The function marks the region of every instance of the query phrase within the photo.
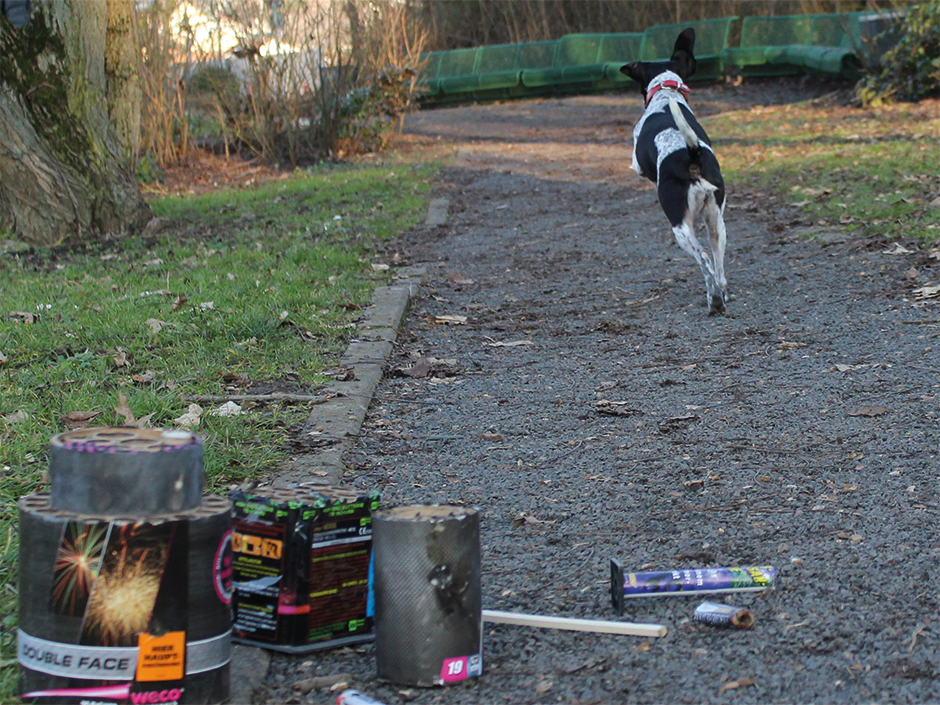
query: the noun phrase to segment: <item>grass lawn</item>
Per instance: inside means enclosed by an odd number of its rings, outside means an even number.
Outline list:
[[[714,142],[726,181],[740,194],[749,190],[802,208],[806,218],[820,225],[851,230],[866,236],[919,242],[926,247],[940,242],[940,162],[940,101],[930,100],[915,104],[906,103],[863,109],[816,101],[751,109],[705,118],[702,123],[712,134],[735,136]]]
[[[195,395],[223,395],[234,390],[310,393],[329,379],[322,373],[336,366],[358,313],[389,274],[371,265],[391,260],[389,241],[423,217],[436,162],[386,159],[352,165],[324,166],[241,188],[151,199],[155,215],[169,219],[158,233],[70,249],[0,254],[1,309],[0,314],[0,702],[13,702],[16,692],[16,624],[17,498],[47,488],[48,442],[53,434],[84,425],[118,425],[141,420],[153,427],[175,427]],[[208,490],[224,492],[229,484],[274,470],[284,460],[293,434],[310,412],[305,404],[244,405],[242,416],[213,416],[213,405],[204,403],[197,432],[205,439]]]

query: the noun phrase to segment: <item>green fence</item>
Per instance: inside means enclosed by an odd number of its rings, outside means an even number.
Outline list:
[[[888,30],[896,13],[857,12],[851,13],[746,18],[741,22],[738,46],[728,46],[737,17],[651,27],[642,33],[573,34],[549,41],[497,45],[430,53],[423,55],[418,80],[420,103],[430,106],[456,102],[495,100],[603,90],[626,85],[630,80],[620,72],[620,67],[633,61],[668,60],[678,33],[690,26],[696,30],[695,50],[698,68],[691,81],[713,81],[732,71],[748,76],[773,76],[815,73],[858,79],[862,68],[861,53]]]

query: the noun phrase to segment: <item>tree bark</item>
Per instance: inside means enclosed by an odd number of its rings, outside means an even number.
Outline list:
[[[15,238],[40,247],[106,235],[118,236],[131,229],[141,228],[152,216],[133,177],[139,136],[140,94],[137,65],[138,48],[133,17],[133,0],[33,0],[31,22],[19,30],[0,18],[0,229],[11,230]]]

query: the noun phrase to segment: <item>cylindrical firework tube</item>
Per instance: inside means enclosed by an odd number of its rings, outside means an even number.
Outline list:
[[[54,510],[94,515],[145,516],[192,510],[201,504],[204,481],[203,444],[197,436],[187,431],[114,427],[94,427],[61,433],[51,439],[50,452],[51,505]]]
[[[775,586],[776,569],[771,566],[754,566],[703,568],[631,573],[625,572],[622,562],[611,558],[611,597],[613,606],[622,614],[625,599],[641,597],[688,595],[692,594],[699,595],[708,593],[761,591]]]
[[[20,537],[19,574],[20,593],[18,647],[23,701],[73,703],[119,699],[149,702],[171,701],[203,705],[226,702],[229,694],[231,576],[230,571],[231,502],[208,495],[198,507],[184,512],[146,517],[95,516],[59,511],[51,506],[49,493],[30,495],[19,500]]]
[[[410,506],[375,512],[373,516],[373,541],[375,576],[375,610],[377,670],[379,677],[395,683],[420,686],[440,685],[481,675],[482,669],[482,644],[480,518],[477,510],[456,506]]]
[[[695,610],[693,616],[694,620],[718,626],[727,626],[739,629],[750,629],[756,621],[754,615],[749,609],[719,603],[703,602]]]

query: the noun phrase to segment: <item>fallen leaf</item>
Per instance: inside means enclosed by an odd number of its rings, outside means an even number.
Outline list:
[[[24,422],[30,418],[28,413],[22,409],[17,411],[3,417],[4,422],[11,425]]]
[[[466,316],[458,315],[441,315],[439,316],[432,316],[426,319],[428,322],[447,325],[461,325],[466,324],[468,319]]]
[[[135,425],[136,419],[127,402],[127,399],[123,393],[119,393],[118,406],[114,408],[116,413],[124,418],[124,425],[129,426]]]
[[[549,679],[543,679],[538,682],[535,688],[535,692],[536,696],[540,696],[548,692],[553,686],[553,681]]]
[[[466,285],[475,283],[475,280],[464,278],[461,274],[454,272],[446,274],[446,278],[452,283],[456,285]]]
[[[89,422],[101,414],[101,412],[89,412],[76,411],[70,412],[63,419],[67,427],[71,430],[85,428]]]
[[[214,305],[214,301],[208,301],[206,302],[202,302],[199,306],[200,310],[205,311],[214,311],[215,309]]]
[[[511,524],[513,528],[517,528],[526,524],[546,524],[550,525],[555,523],[555,520],[540,520],[522,511],[517,517],[512,520]]]
[[[650,651],[652,647],[650,643],[648,642],[643,642],[637,646],[637,650],[644,652],[646,652]]]
[[[242,407],[234,402],[228,401],[217,408],[210,411],[208,415],[222,417],[230,417],[240,415],[243,413]]]
[[[432,368],[432,364],[429,358],[422,356],[409,368],[402,368],[398,370],[403,376],[414,378],[423,378],[428,376]]]
[[[129,367],[130,365],[127,358],[127,353],[120,348],[118,348],[116,353],[113,357],[114,362],[116,368]]]
[[[148,370],[144,372],[145,373],[132,375],[131,379],[136,383],[142,384],[146,384],[151,382],[155,377],[156,373],[152,370]]]
[[[699,419],[699,415],[691,414],[686,415],[674,417],[665,420],[658,426],[660,433],[668,433],[672,431],[684,428],[688,426]]]
[[[203,411],[203,408],[197,404],[190,404],[184,414],[174,420],[174,422],[182,428],[193,429],[197,428],[200,422]]]
[[[16,311],[11,311],[7,316],[13,319],[27,324],[32,324],[35,322],[36,316],[30,312]]]
[[[498,341],[488,338],[484,345],[497,348],[506,347],[528,346],[533,344],[531,340],[521,340],[505,342],[503,341]]]
[[[175,299],[171,307],[171,311],[175,312],[179,310],[184,306],[187,301],[187,298],[185,294],[179,294]]]
[[[933,285],[931,286],[925,286],[913,290],[913,295],[918,299],[922,299],[935,298],[940,296],[940,285]]]
[[[6,363],[8,358],[7,358],[5,354],[1,351],[0,352],[0,364]]]
[[[376,263],[372,263],[371,266],[372,270],[376,272],[386,271],[390,269],[390,267],[388,264]]]
[[[622,401],[614,401],[602,399],[595,402],[593,406],[596,413],[607,416],[616,416],[620,417],[637,415],[643,413],[642,411],[629,406],[632,402]]]
[[[504,440],[504,435],[497,433],[483,433],[478,435],[482,439],[491,442],[498,442]]]
[[[164,327],[170,326],[173,324],[154,318],[150,318],[145,321],[145,324],[151,328],[151,332],[155,334],[160,332]]]
[[[912,254],[914,250],[909,249],[897,242],[894,242],[891,247],[884,250],[882,250],[882,254],[889,255],[899,255]]]
[[[743,677],[726,683],[718,690],[720,694],[729,690],[733,690],[742,687],[755,686],[756,682],[752,679],[747,677]]]
[[[877,417],[885,414],[889,411],[886,407],[875,405],[869,406],[862,406],[853,412],[849,413],[848,416],[853,417]]]

